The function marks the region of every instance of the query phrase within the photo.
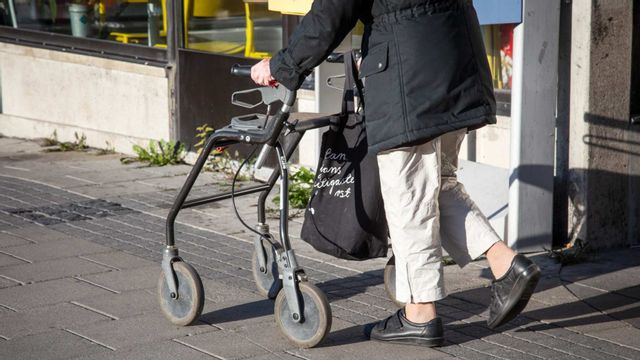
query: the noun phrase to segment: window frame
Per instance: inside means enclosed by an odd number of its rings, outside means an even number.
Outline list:
[[[108,40],[92,38],[82,38],[64,34],[27,29],[15,28],[7,26],[0,26],[0,42],[11,43],[18,45],[49,49],[98,57],[144,64],[154,66],[165,66],[168,62],[167,49],[149,47],[141,45],[129,44],[124,44],[117,42]]]

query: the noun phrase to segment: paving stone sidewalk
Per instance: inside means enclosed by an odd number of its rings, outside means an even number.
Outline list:
[[[152,168],[138,164],[122,165],[118,156],[76,152],[46,153],[34,142],[0,137],[0,359],[430,359],[460,358],[476,359],[640,359],[640,248],[601,251],[580,264],[562,267],[544,254],[531,255],[544,269],[543,279],[525,312],[510,324],[496,332],[485,327],[491,277],[484,260],[472,263],[463,270],[454,265],[445,267],[445,280],[450,295],[437,306],[446,324],[447,343],[437,350],[367,341],[362,334],[362,326],[393,313],[397,309],[384,292],[382,272],[386,259],[356,262],[333,259],[315,251],[298,238],[301,222],[299,217],[290,221],[293,244],[310,279],[328,294],[334,318],[332,331],[325,342],[315,349],[301,350],[287,342],[274,323],[273,302],[258,295],[251,275],[252,235],[237,222],[229,200],[183,211],[178,218],[176,238],[182,257],[197,269],[205,286],[206,305],[199,323],[188,327],[173,327],[160,313],[156,293],[164,235],[164,217],[189,169],[186,165]],[[206,173],[198,180],[192,196],[228,190],[229,181],[219,175]],[[255,196],[236,199],[240,214],[251,224],[255,221]],[[270,219],[275,230],[277,219]]]

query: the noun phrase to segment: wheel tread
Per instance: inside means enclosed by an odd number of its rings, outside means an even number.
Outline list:
[[[178,274],[177,278],[178,284],[178,290],[184,289],[184,286],[189,286],[192,301],[188,304],[190,310],[186,315],[181,317],[175,314],[176,309],[171,306],[178,306],[177,300],[164,297],[168,295],[168,290],[164,291],[167,286],[165,276],[163,272],[160,273],[157,292],[160,305],[163,315],[172,323],[181,326],[187,326],[196,322],[199,318],[202,312],[204,304],[204,291],[201,279],[197,272],[192,266],[185,262],[181,261],[177,261],[172,264],[174,271]],[[187,280],[186,283],[179,283],[181,277]]]
[[[312,336],[306,339],[301,339],[295,336],[291,333],[297,329],[293,328],[288,328],[283,318],[282,313],[286,316],[290,316],[284,290],[280,290],[275,302],[275,320],[284,335],[293,343],[302,348],[310,348],[314,347],[324,340],[330,331],[332,322],[331,308],[324,292],[314,285],[305,281],[302,281],[297,284],[303,296],[306,295],[315,303],[315,308],[319,310],[318,318],[320,322],[317,329]]]

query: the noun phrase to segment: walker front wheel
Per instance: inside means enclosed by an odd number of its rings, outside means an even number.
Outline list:
[[[259,264],[258,255],[255,249],[252,258],[252,273],[259,293],[270,299],[275,299],[282,287],[282,280],[279,278],[278,265],[276,261],[276,247],[269,240],[262,238],[262,247],[264,250],[266,262],[266,268],[261,268]]]
[[[300,292],[300,300],[303,311],[302,320],[299,322],[294,321],[288,305],[284,290],[280,291],[275,301],[275,316],[276,322],[286,337],[298,346],[302,348],[310,348],[315,346],[321,342],[330,331],[332,320],[331,309],[325,294],[316,286],[305,281],[300,281],[298,285]]]
[[[201,280],[195,269],[190,265],[182,261],[178,261],[171,264],[175,273],[178,289],[178,294],[177,298],[172,297],[164,273],[160,274],[158,286],[158,296],[161,309],[166,318],[174,324],[181,326],[189,325],[197,321],[202,312],[204,301],[204,292]]]

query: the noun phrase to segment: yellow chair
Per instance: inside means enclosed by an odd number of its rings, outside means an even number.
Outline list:
[[[190,42],[189,38],[188,29],[189,20],[193,17],[197,15],[201,17],[215,17],[218,11],[219,0],[184,0],[184,31],[185,37],[184,42],[185,48],[216,53],[231,54],[237,54],[242,52],[245,48],[244,44],[226,41],[215,40],[200,42]],[[211,3],[215,2],[217,5],[206,7],[198,4],[207,1]]]
[[[205,1],[195,1],[192,16],[201,17],[213,17],[218,11],[220,0],[207,0]],[[111,32],[110,35],[117,41],[125,43],[132,43],[130,42],[138,43],[142,40],[146,40],[148,37],[148,33],[135,33]],[[167,20],[165,15],[166,11],[166,0],[162,0],[162,10],[163,8],[162,17],[163,26],[159,33],[159,37],[166,37],[167,31]],[[184,8],[185,14],[188,14],[188,9],[191,7],[190,4],[193,0],[184,0]],[[127,0],[128,3],[148,3],[148,0]],[[185,15],[185,24],[187,23],[188,17]]]
[[[259,52],[255,50],[254,31],[254,25],[253,20],[251,16],[251,11],[250,4],[255,3],[263,4],[267,4],[267,0],[244,0],[245,15],[246,23],[246,31],[245,29],[246,38],[245,57],[254,58],[267,58],[271,56],[271,54],[267,52]]]
[[[188,35],[189,21],[191,17],[215,17],[218,11],[220,0],[184,0],[184,18],[185,48],[218,53],[231,54],[237,54],[244,51],[245,57],[258,58],[270,57],[269,53],[255,51],[254,38],[254,24],[251,15],[250,3],[266,3],[266,0],[245,0],[245,13],[246,25],[245,29],[246,39],[246,45],[239,43],[226,41],[216,40],[200,42],[191,42]],[[139,43],[148,38],[148,33],[135,33],[111,32],[110,35],[117,41],[124,43]],[[159,34],[160,37],[166,37],[167,31],[167,19],[165,15],[166,4],[166,0],[162,0],[162,6],[163,10],[162,17],[163,24]],[[166,48],[166,44],[155,44],[156,47]],[[146,2],[146,0],[129,0],[129,2]]]
[[[312,5],[313,0],[267,0],[269,10],[282,13],[283,14],[303,16],[309,11]]]
[[[143,41],[146,41],[148,37],[148,33],[138,33],[116,32],[111,32],[109,35],[116,41],[124,43],[139,43]],[[166,11],[166,1],[164,0],[162,2],[162,12],[163,28],[159,32],[159,37],[166,37],[167,31],[167,21],[165,15]],[[126,3],[148,3],[148,0],[127,0]],[[218,2],[216,1],[211,1],[211,3]]]
[[[486,25],[481,27],[485,47],[492,77],[494,88],[502,89],[504,85],[502,81],[501,72],[500,41],[500,36],[499,27],[496,25]]]

